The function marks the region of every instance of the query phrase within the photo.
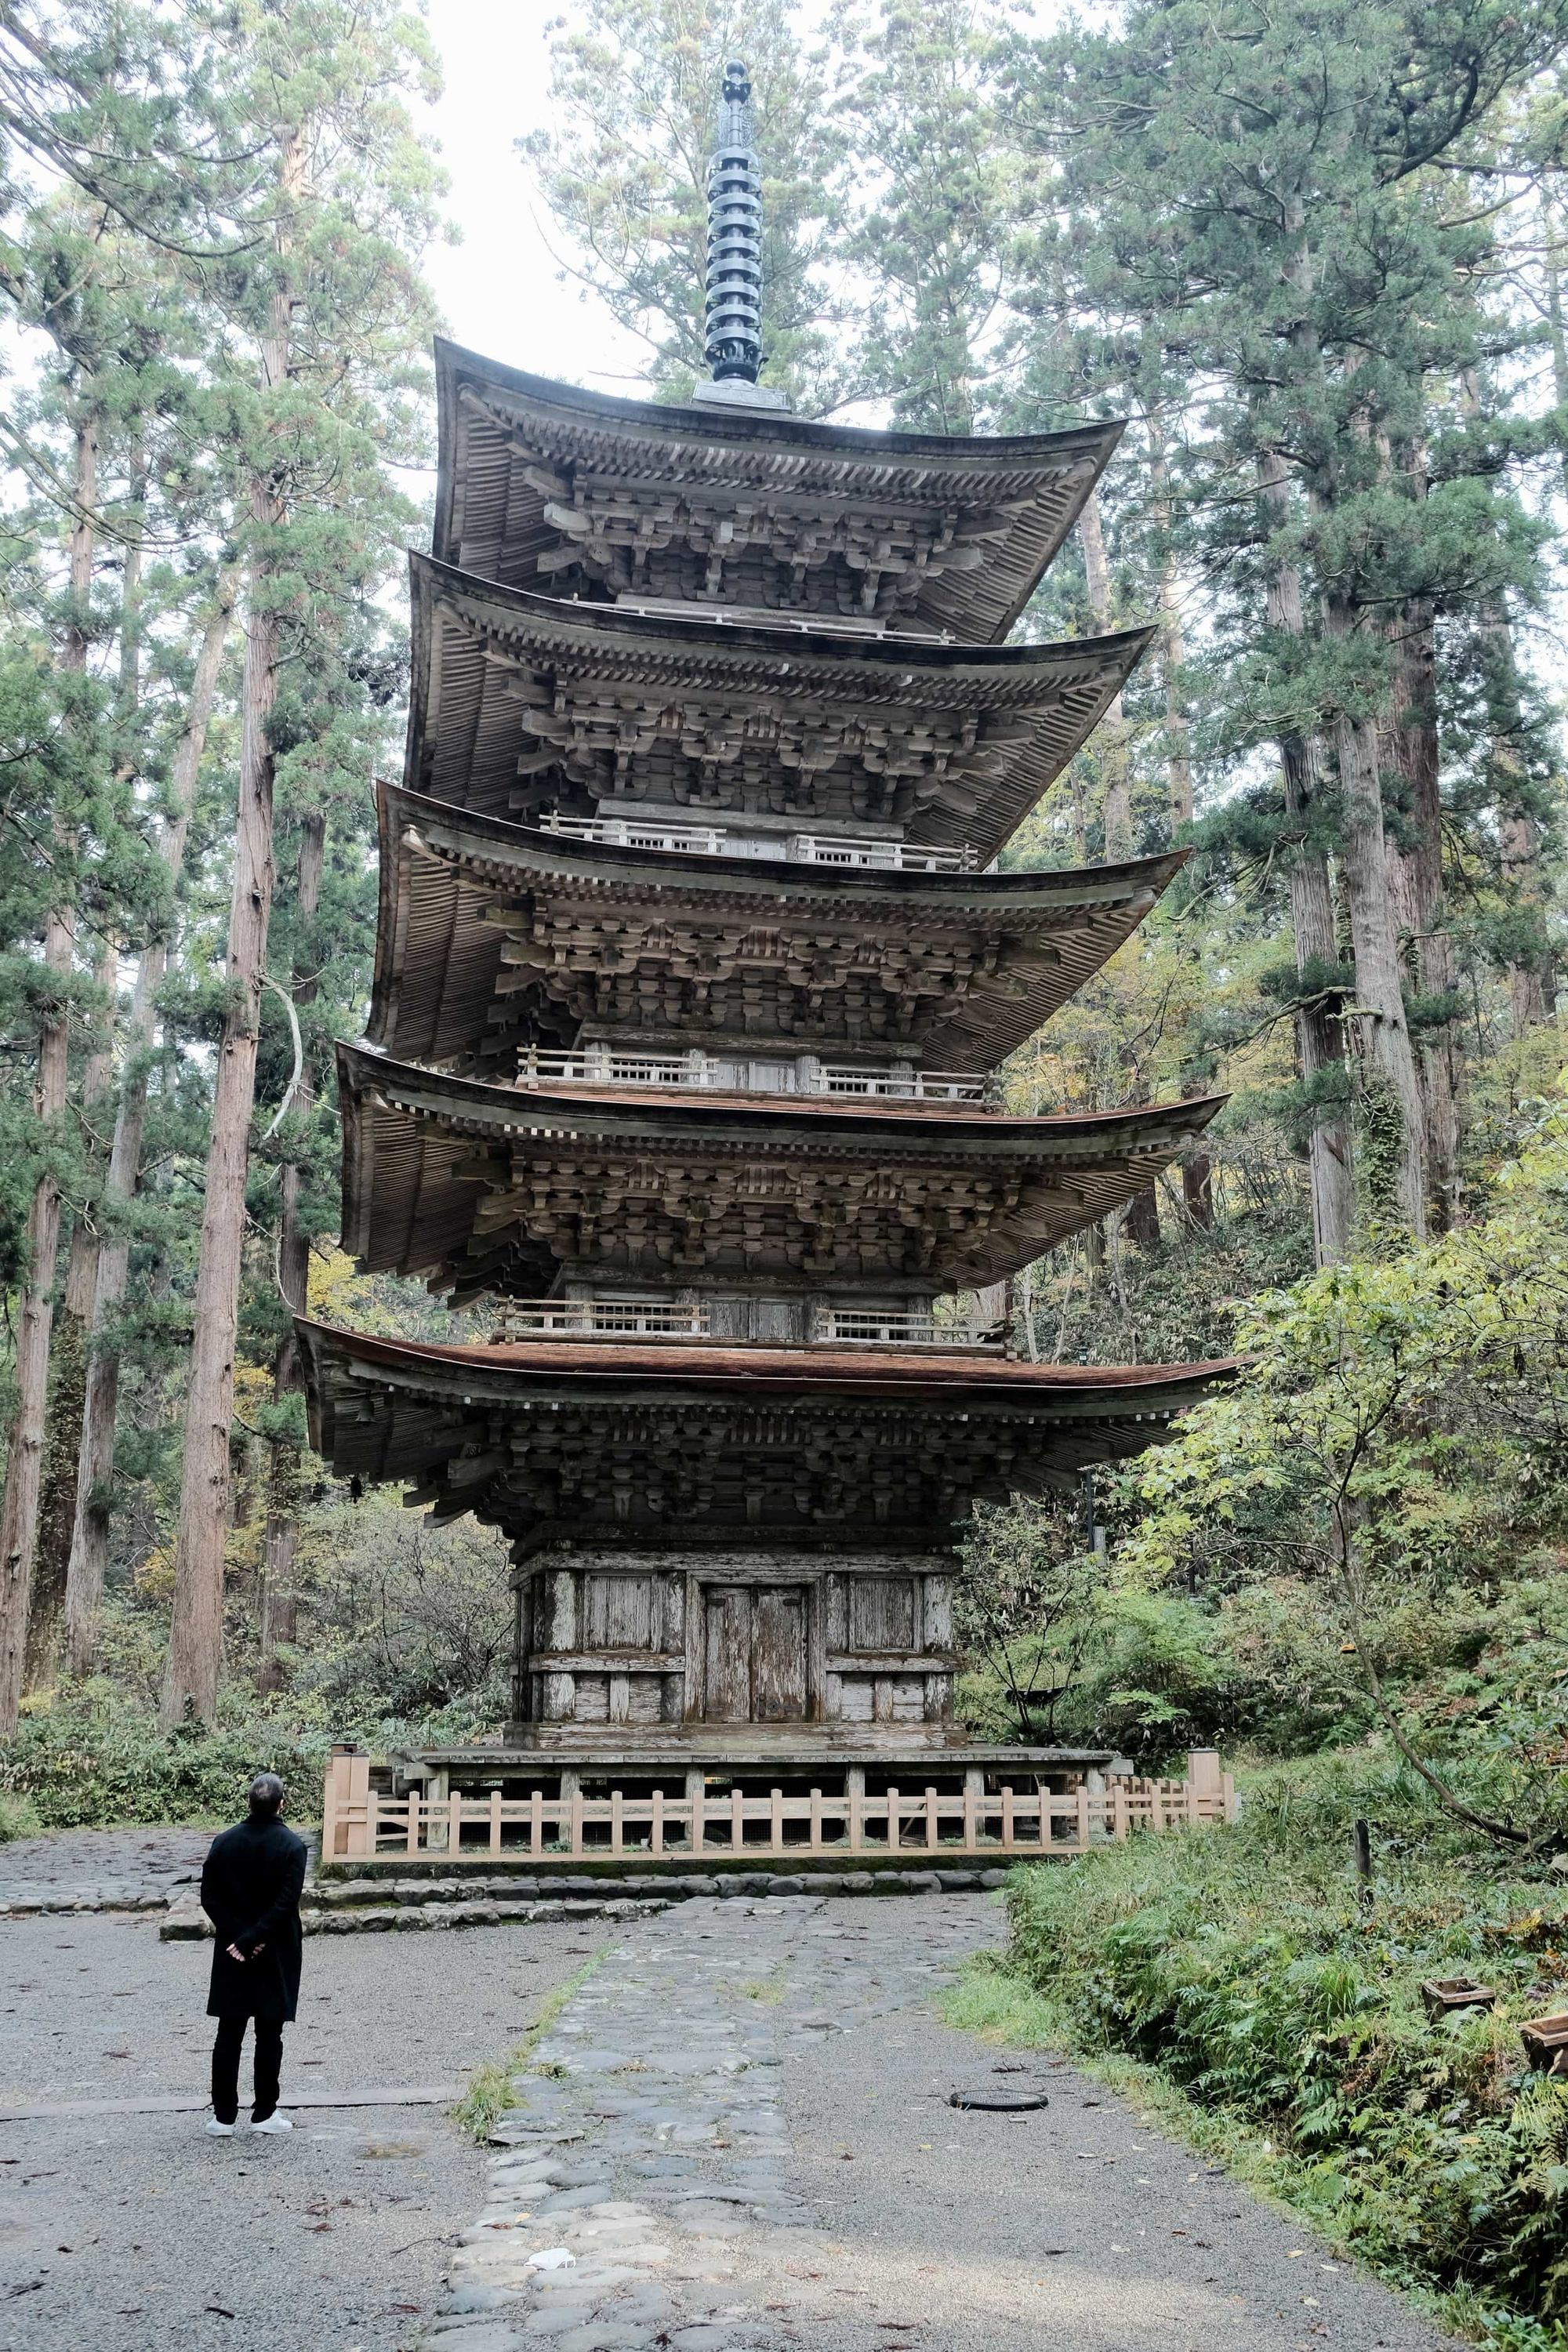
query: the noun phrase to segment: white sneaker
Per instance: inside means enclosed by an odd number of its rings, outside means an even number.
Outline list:
[[[269,2117],[252,2123],[252,2130],[257,2133],[272,2135],[290,2132],[294,2127],[291,2119],[280,2111],[275,2111]]]
[[[236,2124],[226,2124],[214,2117],[207,2122],[205,2128],[207,2135],[216,2137],[230,2137],[236,2135],[237,2127]]]

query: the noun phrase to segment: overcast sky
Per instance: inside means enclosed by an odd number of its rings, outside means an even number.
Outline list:
[[[646,346],[616,327],[603,305],[571,281],[561,283],[528,173],[513,142],[548,119],[549,58],[544,27],[559,11],[552,0],[428,0],[428,25],[444,64],[446,93],[426,117],[452,183],[446,211],[462,228],[462,243],[431,250],[426,270],[455,340],[504,362],[607,390],[633,394],[642,387]]]

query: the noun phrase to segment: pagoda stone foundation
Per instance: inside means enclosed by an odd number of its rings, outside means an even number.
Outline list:
[[[396,1482],[440,1519],[472,1511],[512,1544],[516,1607],[512,1715],[501,1743],[403,1759],[392,1780],[344,1760],[338,1812],[356,1852],[558,1858],[593,1846],[666,1856],[728,1850],[1048,1843],[1106,1796],[1110,1755],[974,1746],[954,1719],[953,1546],[977,1506],[1073,1487],[1085,1470],[1148,1445],[1226,1367],[1061,1367],[1016,1360],[1007,1286],[1017,1269],[1128,1203],[1190,1146],[1220,1105],[1212,1098],[1018,1118],[1004,1111],[1001,1067],[1128,940],[1182,865],[1181,851],[1074,871],[1003,870],[1008,842],[1117,695],[1149,638],[1144,629],[1053,644],[1004,642],[1114,451],[1115,424],[997,440],[870,432],[800,421],[758,383],[761,287],[745,75],[729,69],[714,164],[710,383],[679,407],[588,394],[437,346],[441,452],[434,555],[413,559],[413,668],[405,782],[380,793],[381,904],[367,1035],[340,1053],[344,1241],[363,1269],[419,1277],[457,1312],[451,1341],[393,1339],[301,1324],[315,1444],[342,1477]]]

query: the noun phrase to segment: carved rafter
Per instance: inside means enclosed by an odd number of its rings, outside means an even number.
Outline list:
[[[384,790],[381,803],[382,908],[370,1039],[388,1053],[508,1076],[519,1039],[572,1045],[586,1023],[624,1034],[789,1040],[808,1047],[910,1047],[942,1067],[991,1067],[1055,1013],[1125,940],[1180,866],[1184,853],[1081,872],[1007,876],[890,874],[684,856],[580,844],[459,811],[401,791]]]
[[[933,1291],[994,1283],[1145,1187],[1219,1108],[1218,1098],[1085,1118],[1013,1119],[956,1114],[929,1106],[869,1112],[826,1102],[718,1095],[658,1103],[606,1090],[515,1090],[422,1071],[345,1046],[339,1051],[345,1139],[344,1240],[366,1270],[418,1273],[458,1301],[490,1291],[536,1297],[562,1274],[679,1288],[710,1277],[758,1289],[922,1281]]]
[[[808,1541],[828,1527],[875,1539],[918,1529],[923,1541],[966,1517],[972,1504],[1066,1484],[1084,1466],[1141,1452],[1233,1368],[1226,1364],[1105,1370],[980,1363],[953,1357],[919,1367],[831,1357],[808,1367],[797,1352],[652,1349],[630,1363],[600,1354],[591,1368],[561,1347],[447,1348],[372,1339],[304,1323],[313,1442],[341,1476],[413,1480],[415,1496],[448,1518],[469,1509],[514,1538],[540,1539],[561,1528],[633,1540],[679,1528],[684,1540],[738,1532]]]
[[[489,578],[563,596],[642,596],[911,624],[981,642],[1004,636],[1072,524],[1121,434],[1120,423],[1097,423],[1058,434],[969,441],[822,426],[785,415],[697,411],[613,399],[506,369],[447,343],[437,347],[441,440],[436,554]]]
[[[701,822],[717,815],[901,826],[914,842],[972,846],[986,863],[1091,731],[1149,642],[1147,629],[1045,646],[968,647],[847,643],[691,621],[636,618],[503,590],[416,557],[412,562],[415,677],[407,782],[434,797],[494,815],[513,816],[554,808],[597,814],[672,807]]]

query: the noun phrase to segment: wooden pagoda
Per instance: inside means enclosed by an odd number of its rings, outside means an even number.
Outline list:
[[[515,1701],[505,1749],[425,1759],[427,1773],[527,1787],[794,1775],[986,1766],[952,1720],[952,1545],[975,1503],[1042,1491],[1151,1443],[1219,1367],[1065,1368],[1015,1361],[1005,1338],[1007,1277],[1151,1183],[1215,1113],[1212,1098],[1070,1118],[1005,1116],[996,1068],[1126,940],[1180,866],[1179,854],[1072,872],[998,872],[996,856],[1093,728],[1143,650],[1144,630],[1049,645],[1004,642],[1113,451],[1118,425],[992,440],[852,430],[798,420],[757,384],[756,273],[731,96],[716,169],[710,383],[682,407],[603,397],[437,346],[441,451],[434,558],[413,560],[414,664],[405,783],[381,795],[381,927],[367,1038],[341,1054],[344,1236],[362,1267],[414,1276],[481,1320],[470,1344],[428,1345],[302,1325],[316,1444],[342,1476],[401,1481],[440,1517],[473,1511],[513,1541],[517,1595]]]

